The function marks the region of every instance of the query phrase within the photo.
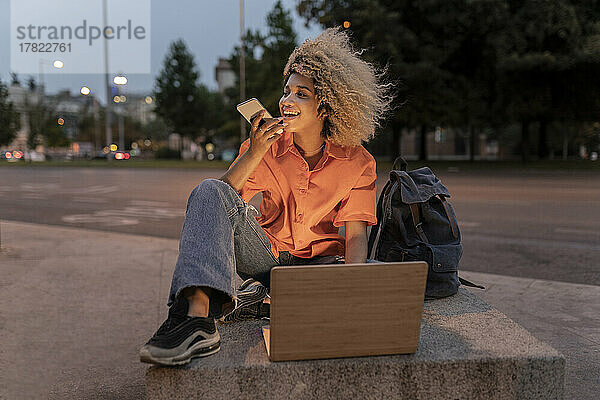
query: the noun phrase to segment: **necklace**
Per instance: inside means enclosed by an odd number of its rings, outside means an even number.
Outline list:
[[[325,144],[325,142],[323,142],[323,143],[319,148],[315,150],[310,152],[306,152],[300,148],[301,147],[296,146],[299,152],[305,157],[309,157],[317,154],[324,148]]]

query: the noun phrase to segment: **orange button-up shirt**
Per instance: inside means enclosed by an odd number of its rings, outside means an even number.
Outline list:
[[[365,221],[369,225],[376,225],[376,162],[372,155],[362,146],[352,147],[342,147],[326,141],[322,157],[313,170],[309,170],[308,164],[300,154],[293,143],[293,133],[285,133],[267,152],[239,193],[246,202],[262,191],[263,197],[260,207],[261,214],[257,219],[269,238],[273,254],[277,257],[280,251],[287,251],[296,256],[306,258],[322,255],[345,255],[345,240],[338,232],[338,227],[343,226],[346,221]],[[250,143],[248,138],[240,147],[240,155],[248,150]]]

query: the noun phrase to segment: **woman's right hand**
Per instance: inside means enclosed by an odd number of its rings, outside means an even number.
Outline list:
[[[283,119],[282,117],[276,118],[263,118],[266,111],[263,109],[256,114],[252,119],[250,135],[250,146],[249,151],[258,154],[262,157],[276,140],[283,135],[284,127],[288,125],[287,123],[282,123]]]

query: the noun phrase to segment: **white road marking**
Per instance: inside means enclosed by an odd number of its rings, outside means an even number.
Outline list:
[[[93,195],[113,193],[119,190],[119,186],[114,186],[98,185],[86,187],[70,188],[61,188],[60,184],[52,183],[35,184],[33,183],[22,183],[19,187],[14,189],[26,192],[42,192],[45,194],[60,192],[62,194],[95,194]]]
[[[118,191],[119,187],[117,186],[109,186],[99,185],[97,186],[93,186],[81,188],[67,189],[64,190],[64,193],[79,194],[105,194],[112,193]]]
[[[105,226],[128,225],[135,225],[139,223],[139,220],[130,218],[126,218],[117,216],[113,216],[109,217],[96,215],[92,214],[77,214],[75,215],[63,216],[62,219],[64,222],[76,224],[77,223],[93,223]]]
[[[573,241],[555,240],[527,238],[520,238],[508,237],[485,234],[472,234],[470,235],[463,235],[463,243],[470,242],[486,242],[496,244],[502,244],[518,246],[526,246],[559,249],[565,248],[570,249],[575,249],[595,251],[600,251],[600,244],[579,242]]]
[[[76,202],[91,203],[105,203],[109,200],[101,198],[83,198],[76,197],[69,199]]]
[[[179,210],[170,209],[150,208],[146,208],[126,207],[125,209],[117,210],[106,210],[98,211],[94,214],[102,216],[120,216],[143,217],[155,218],[160,219],[166,219],[181,216],[184,214]]]
[[[598,230],[584,229],[562,228],[556,228],[555,227],[554,232],[558,233],[575,234],[599,235],[600,235],[600,229]]]
[[[37,184],[31,183],[23,183],[19,186],[21,190],[28,191],[37,191],[35,192],[50,190],[59,189],[59,185],[54,183],[41,183]]]
[[[158,207],[167,207],[171,204],[167,202],[152,201],[140,200],[134,200],[129,202],[129,204],[133,206],[137,206]]]
[[[45,194],[37,193],[26,193],[22,195],[21,198],[26,199],[45,199],[46,197],[46,195]]]
[[[172,208],[164,208],[152,206],[149,204],[160,204],[164,205],[169,203],[136,201],[130,201],[130,204],[147,204],[144,206],[130,206],[120,209],[99,210],[89,214],[79,214],[63,216],[62,221],[69,223],[93,223],[106,226],[115,225],[132,225],[139,224],[141,219],[161,220],[179,217],[185,214],[184,210]]]

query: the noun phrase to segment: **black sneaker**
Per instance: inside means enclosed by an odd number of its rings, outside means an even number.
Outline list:
[[[155,364],[169,366],[182,365],[190,362],[192,358],[208,356],[220,351],[220,336],[212,317],[191,317],[187,315],[189,304],[185,297],[180,297],[170,306],[168,317],[151,339],[139,350],[140,361]]]
[[[243,282],[237,290],[237,295],[238,299],[235,308],[230,313],[226,314],[221,318],[221,322],[232,322],[242,320],[268,318],[270,310],[270,304],[263,304],[263,300],[268,296],[267,288],[257,281],[251,278]]]

